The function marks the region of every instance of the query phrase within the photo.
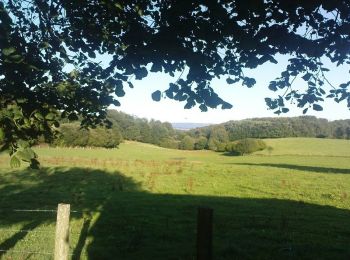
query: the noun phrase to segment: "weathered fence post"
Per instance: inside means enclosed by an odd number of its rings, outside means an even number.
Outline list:
[[[54,259],[57,260],[68,260],[69,250],[69,228],[70,208],[70,204],[58,204],[57,215],[56,229],[55,240],[55,246]]]
[[[212,258],[212,229],[213,213],[213,209],[209,208],[199,207],[198,209],[197,230],[197,260],[211,260]]]

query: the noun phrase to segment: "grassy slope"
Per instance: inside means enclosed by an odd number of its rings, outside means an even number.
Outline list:
[[[110,150],[100,149],[61,149],[43,148],[37,149],[44,167],[40,172],[22,169],[15,171],[8,168],[6,160],[2,158],[0,174],[0,204],[3,211],[0,220],[0,228],[7,228],[6,232],[0,232],[0,249],[25,250],[51,252],[53,243],[53,236],[46,231],[54,231],[55,213],[13,213],[12,208],[53,208],[60,202],[69,202],[77,212],[72,214],[72,252],[77,256],[101,259],[190,259],[194,256],[196,207],[202,205],[214,207],[214,254],[218,259],[247,258],[277,259],[290,257],[301,258],[349,258],[350,218],[350,142],[345,140],[309,139],[291,138],[266,140],[274,149],[271,155],[264,153],[242,157],[231,157],[208,151],[183,151],[171,150],[133,142],[122,144],[119,149]],[[45,232],[22,234],[15,229],[32,229]],[[13,252],[12,257],[27,256]],[[36,259],[40,256],[33,254],[31,259]],[[46,234],[44,238],[36,234]]]
[[[266,144],[274,148],[272,155],[284,155],[288,154],[297,155],[302,155],[325,156],[345,156],[350,157],[350,140],[330,139],[306,138],[285,138],[281,139],[267,139]],[[270,154],[266,151],[264,151],[259,154]]]

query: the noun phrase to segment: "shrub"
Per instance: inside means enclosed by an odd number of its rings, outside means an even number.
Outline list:
[[[194,148],[196,150],[202,150],[206,148],[207,146],[207,138],[206,138],[202,136],[198,138],[195,143]]]
[[[179,143],[179,142],[171,138],[163,138],[162,140],[161,138],[160,145],[161,147],[173,149],[178,149]]]
[[[216,151],[219,152],[224,152],[226,149],[226,143],[217,143],[216,147]]]
[[[88,146],[95,147],[114,148],[118,146],[122,140],[122,136],[117,128],[105,129],[107,128],[98,127],[94,129],[85,129],[81,128],[79,124],[69,123],[64,124],[60,127],[61,137],[55,140],[54,144],[58,146],[62,146],[75,147],[75,146],[84,147]]]
[[[181,140],[181,141],[179,145],[179,148],[183,150],[193,150],[194,148],[195,140],[191,137],[187,135]]]
[[[227,144],[226,147],[226,151],[232,154],[242,155],[246,154],[250,154],[254,152],[263,150],[267,147],[265,142],[259,139],[245,138],[247,139],[243,139]]]

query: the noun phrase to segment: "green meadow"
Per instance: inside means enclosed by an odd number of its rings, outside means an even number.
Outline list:
[[[214,209],[213,253],[214,259],[350,259],[350,140],[301,138],[267,139],[266,143],[274,149],[270,151],[263,151],[247,156],[236,156],[208,151],[184,151],[167,149],[135,142],[123,142],[118,149],[92,149],[36,147],[42,166],[40,170],[29,170],[24,165],[18,169],[10,169],[7,155],[0,155],[0,259],[53,259],[54,237],[56,216],[54,211],[59,203],[71,203],[71,224],[70,251],[72,259],[196,259],[196,224],[197,208],[202,205]],[[26,211],[22,210],[53,210],[49,211]]]

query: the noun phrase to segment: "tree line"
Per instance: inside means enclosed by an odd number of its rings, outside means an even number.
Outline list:
[[[305,116],[289,118],[285,117],[273,118],[259,118],[234,121],[230,121],[225,123],[203,127],[185,131],[174,129],[170,123],[140,118],[121,112],[114,110],[108,110],[107,117],[111,124],[111,128],[97,127],[89,130],[80,127],[79,122],[72,123],[68,121],[62,121],[59,129],[61,134],[54,140],[53,144],[60,146],[86,146],[112,148],[116,147],[124,140],[129,140],[153,144],[167,148],[189,150],[201,150],[206,149],[216,151],[232,151],[232,142],[249,138],[256,139],[293,137],[308,137],[327,138],[350,139],[350,120],[343,120],[329,121],[325,119],[320,119],[313,116]]]

